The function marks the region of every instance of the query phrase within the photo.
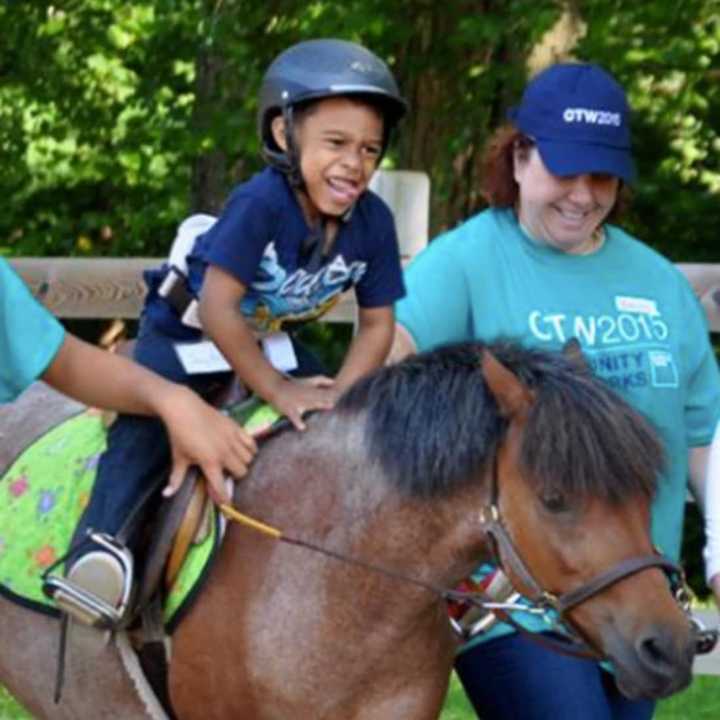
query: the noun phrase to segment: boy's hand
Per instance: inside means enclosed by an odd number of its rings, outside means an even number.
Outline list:
[[[279,412],[287,417],[297,430],[304,430],[306,426],[302,419],[304,413],[313,410],[324,410],[331,409],[334,405],[335,395],[332,389],[333,380],[324,376],[314,376],[296,381],[283,380],[273,394],[269,401]]]

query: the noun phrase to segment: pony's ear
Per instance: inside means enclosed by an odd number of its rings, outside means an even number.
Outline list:
[[[579,342],[576,337],[572,337],[567,341],[563,347],[562,352],[565,358],[569,360],[572,365],[580,371],[586,373],[590,373],[591,369],[587,362],[587,360],[583,353]]]
[[[482,352],[481,365],[484,378],[498,405],[501,415],[508,419],[525,414],[533,404],[534,396],[531,390],[510,370],[501,363],[488,349],[484,348]]]

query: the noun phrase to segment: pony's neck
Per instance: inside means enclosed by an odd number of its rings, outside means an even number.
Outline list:
[[[304,434],[289,432],[270,440],[260,451],[247,478],[238,483],[235,498],[238,509],[280,529],[286,537],[307,541],[343,556],[375,565],[440,588],[452,588],[472,571],[482,555],[484,537],[476,517],[485,494],[483,478],[450,497],[427,499],[405,497],[384,478],[379,464],[367,455],[362,420],[328,416],[314,420]],[[247,529],[233,527],[223,547],[217,571],[222,580],[223,593],[218,593],[218,604],[239,603],[253,620],[248,627],[262,627],[262,634],[272,638],[279,617],[303,630],[296,640],[308,652],[296,650],[306,663],[327,655],[333,657],[333,670],[347,681],[357,673],[372,674],[374,661],[368,659],[394,657],[399,666],[417,668],[418,674],[433,666],[444,683],[451,666],[455,648],[442,599],[417,584],[393,578],[376,570],[301,547],[252,536]],[[248,662],[255,668],[264,659],[252,657]],[[213,606],[208,606],[208,616],[213,617]]]
[[[485,501],[489,485],[484,477],[451,494],[430,499],[404,496],[387,482],[378,463],[369,458],[365,445],[362,419],[343,420],[329,415],[313,422],[311,428],[302,434],[291,432],[277,438],[262,450],[249,477],[238,485],[237,500],[241,507],[251,508],[260,520],[274,525],[286,534],[321,546],[338,553],[370,562],[438,586],[450,587],[469,574],[485,554],[485,537],[479,524],[477,510]],[[388,584],[383,574],[329,560],[325,569],[330,573],[350,574],[365,587]],[[407,592],[423,593],[408,584]]]

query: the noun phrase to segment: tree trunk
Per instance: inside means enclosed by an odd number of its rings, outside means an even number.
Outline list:
[[[223,206],[226,193],[227,155],[223,149],[217,148],[199,155],[194,161],[192,171],[190,206],[192,212],[205,212],[217,215]],[[224,65],[223,59],[217,53],[213,46],[201,48],[196,64],[196,95],[193,122],[194,130],[202,137],[207,137],[212,131],[212,117],[218,90],[218,79],[222,72]]]

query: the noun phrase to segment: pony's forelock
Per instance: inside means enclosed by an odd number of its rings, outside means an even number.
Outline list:
[[[614,503],[619,503],[639,493],[651,497],[655,491],[657,477],[663,466],[663,449],[648,421],[594,376],[575,376],[572,382],[565,382],[565,378],[549,377],[538,390],[537,402],[533,407],[523,435],[521,461],[529,481],[539,484],[544,492],[560,492],[576,498],[595,497]]]
[[[359,381],[342,396],[337,407],[339,413],[366,412],[365,427],[370,458],[378,461],[387,481],[403,493],[423,498],[449,493],[479,479],[494,456],[508,426],[482,377],[480,358],[484,344],[476,342],[446,346],[381,369]],[[662,448],[648,422],[600,380],[558,353],[526,348],[514,343],[499,342],[486,345],[497,358],[535,391],[536,400],[530,412],[523,436],[521,463],[529,481],[540,490],[555,490],[581,498],[590,495],[617,502],[640,493],[650,496],[654,491],[656,474],[662,466]]]

